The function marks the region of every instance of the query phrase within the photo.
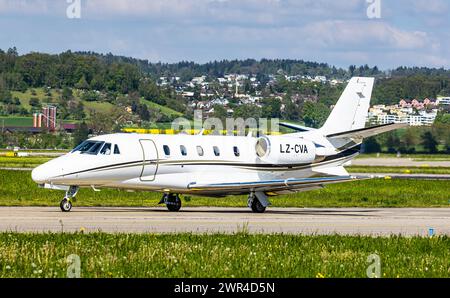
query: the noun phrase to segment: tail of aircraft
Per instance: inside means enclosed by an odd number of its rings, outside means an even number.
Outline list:
[[[403,123],[394,123],[365,128],[366,119],[368,114],[373,87],[375,79],[370,77],[353,77],[349,82],[328,118],[323,126],[319,129],[310,128],[293,124],[285,123],[280,123],[281,126],[287,127],[295,130],[299,132],[310,131],[316,131],[328,138],[338,149],[344,144],[349,143],[350,139],[360,142],[365,138],[408,126]]]
[[[374,82],[374,78],[364,77],[353,77],[348,84],[327,120],[320,130],[325,135],[329,135],[361,129],[365,127],[366,120],[368,113]]]

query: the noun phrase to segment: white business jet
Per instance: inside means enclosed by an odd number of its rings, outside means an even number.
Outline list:
[[[350,181],[366,177],[356,177],[349,175],[343,166],[359,154],[361,143],[364,138],[405,126],[401,124],[388,124],[364,129],[374,82],[373,78],[356,77],[351,79],[341,97],[323,126],[317,129],[282,123],[298,132],[276,136],[252,136],[182,135],[127,134],[123,133],[99,136],[86,140],[67,154],[39,166],[32,171],[32,179],[42,187],[52,189],[65,190],[66,194],[60,205],[61,211],[68,212],[72,207],[71,199],[75,197],[80,187],[90,187],[96,190],[103,188],[110,188],[159,192],[163,194],[161,203],[165,203],[169,211],[178,211],[181,207],[180,194],[189,194],[213,197],[220,197],[230,195],[248,195],[248,204],[253,212],[262,213],[270,205],[269,198],[278,195],[319,189],[328,184]]]

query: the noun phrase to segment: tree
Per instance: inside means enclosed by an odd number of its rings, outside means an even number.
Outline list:
[[[112,132],[114,128],[114,126],[116,119],[112,118],[114,117],[111,113],[107,112],[99,112],[91,111],[90,117],[91,121],[89,125],[93,132],[93,133],[98,134],[103,134]]]
[[[84,111],[84,106],[82,102],[80,100],[80,102],[69,105],[69,112],[73,119],[80,120],[81,120],[85,119],[86,115]]]
[[[90,86],[89,85],[86,79],[85,75],[83,75],[75,86],[75,88],[83,90],[85,90],[89,89]]]
[[[246,105],[242,105],[235,108],[234,113],[235,118],[240,118],[247,119],[251,118],[258,119],[261,117],[261,108],[255,105],[251,104],[244,104]]]
[[[142,80],[139,85],[139,91],[140,95],[144,97],[144,99],[145,99],[153,102],[165,104],[159,100],[160,94],[158,88],[156,84],[149,80]]]
[[[41,103],[40,105],[40,100],[38,98],[34,97],[32,97],[29,102],[29,103],[32,107],[36,107],[36,108],[40,107]]]
[[[227,118],[227,110],[221,105],[217,104],[213,106],[214,110],[213,118],[214,117],[223,120]]]
[[[364,153],[379,153],[381,150],[381,146],[378,142],[375,137],[370,137],[365,140],[363,144],[364,148]]]
[[[88,138],[89,133],[89,129],[86,123],[84,122],[83,121],[75,131],[74,130],[73,137],[73,143],[74,147],[78,145],[82,142]]]
[[[398,149],[399,145],[399,139],[395,131],[390,131],[392,132],[387,133],[386,145],[389,153],[396,153]]]
[[[264,102],[262,110],[262,116],[266,118],[280,118],[281,116],[281,101],[277,99],[268,99],[264,101]]]
[[[419,141],[418,139],[419,135],[417,129],[411,127],[409,128],[408,128],[400,139],[400,151],[406,153],[414,153],[416,145],[418,145]]]
[[[68,101],[72,99],[73,97],[73,93],[71,88],[65,87],[64,86],[62,93],[62,98],[64,101]]]
[[[299,107],[294,103],[292,101],[290,98],[285,98],[284,101],[284,110],[282,114],[284,119],[288,120],[292,120],[295,121],[300,119]]]
[[[422,142],[421,144],[427,152],[432,153],[437,153],[437,147],[438,143],[435,138],[431,131],[428,131],[421,135]]]
[[[302,116],[304,122],[305,122],[306,126],[310,127],[317,128],[323,125],[323,124],[327,118],[329,113],[329,111],[328,107],[321,103],[318,103],[306,102],[303,107],[303,111]]]

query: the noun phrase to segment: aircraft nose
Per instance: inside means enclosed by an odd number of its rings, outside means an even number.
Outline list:
[[[48,172],[48,167],[44,165],[40,165],[32,170],[32,180],[39,184],[42,184],[46,182],[47,181],[49,177]]]

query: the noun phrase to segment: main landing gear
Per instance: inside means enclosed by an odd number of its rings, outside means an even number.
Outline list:
[[[70,186],[68,190],[67,189],[66,194],[64,198],[60,203],[60,209],[64,212],[69,212],[72,208],[72,206],[71,199],[75,198],[76,195],[79,189],[79,187],[77,186]]]
[[[249,194],[248,201],[248,205],[254,213],[264,213],[266,209],[266,207],[270,205],[267,195],[262,192],[253,192]]]
[[[167,209],[172,212],[178,212],[180,209],[182,205],[181,199],[180,198],[178,194],[168,193],[170,194],[164,194],[159,204],[163,204],[162,203],[166,204]]]

